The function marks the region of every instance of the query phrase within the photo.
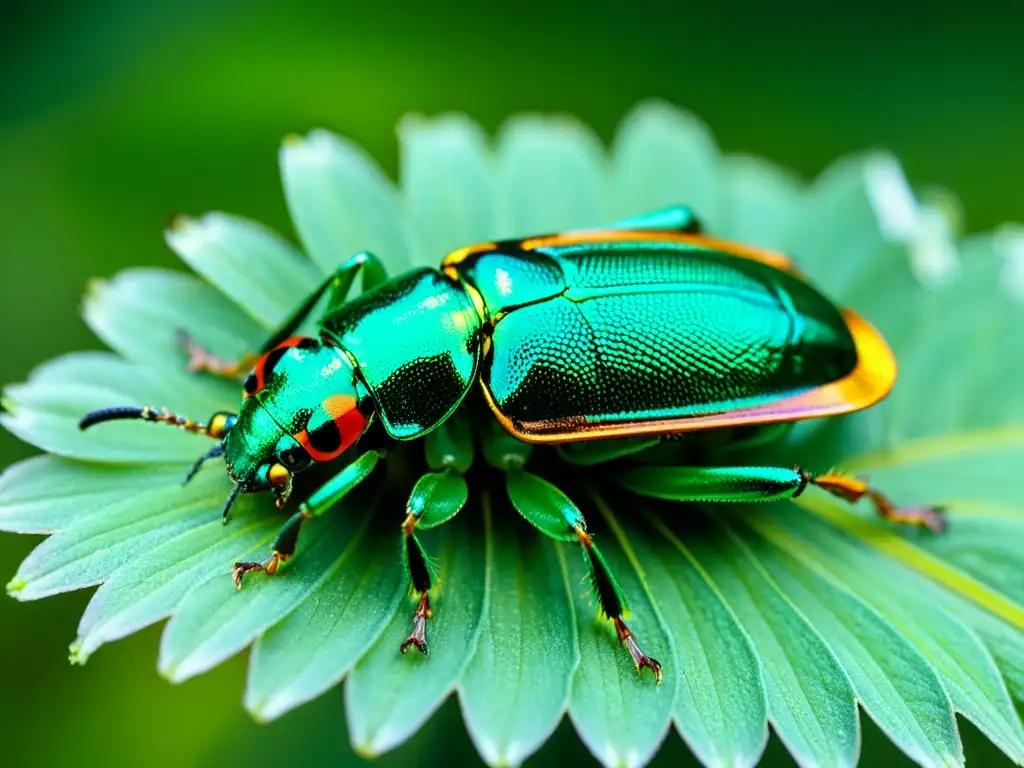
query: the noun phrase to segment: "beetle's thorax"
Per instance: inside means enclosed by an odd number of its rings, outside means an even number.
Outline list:
[[[296,337],[287,340],[259,359],[244,384],[244,395],[237,422],[225,441],[225,457],[229,473],[236,482],[251,486],[262,467],[275,462],[288,466],[292,461],[304,467],[311,462],[327,462],[337,457],[356,441],[368,425],[372,404],[360,384],[353,364],[342,350],[310,338]]]

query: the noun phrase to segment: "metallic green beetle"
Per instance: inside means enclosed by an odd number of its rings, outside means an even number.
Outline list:
[[[601,605],[639,672],[648,667],[660,680],[661,664],[643,653],[622,618],[624,599],[578,508],[554,486],[524,469],[529,443],[556,443],[571,463],[595,464],[649,448],[664,437],[715,430],[767,434],[800,419],[830,416],[866,408],[887,395],[896,378],[895,360],[881,336],[856,313],[836,308],[781,254],[702,235],[691,211],[678,206],[597,229],[470,246],[447,255],[440,270],[418,269],[388,281],[378,260],[366,252],[350,259],[314,292],[264,347],[260,357],[233,363],[214,357],[185,337],[191,369],[235,377],[249,369],[239,414],[218,413],[203,424],[148,407],[113,407],[85,415],[81,428],[112,419],[139,418],[207,434],[219,442],[194,465],[190,478],[206,459],[223,455],[234,488],[224,509],[224,519],[237,494],[273,490],[284,507],[296,473],[341,456],[376,424],[391,440],[406,441],[430,435],[444,443],[411,493],[401,528],[406,575],[419,598],[410,635],[400,648],[426,651],[432,575],[414,530],[440,525],[459,511],[469,497],[463,476],[472,463],[474,444],[464,411],[477,406],[468,395],[477,386],[493,417],[511,436],[508,449],[491,461],[505,470],[508,498],[525,519],[554,539],[580,543]],[[938,508],[898,508],[864,481],[832,473],[817,476],[798,468],[735,466],[672,467],[669,485],[638,464],[613,474],[621,484],[639,493],[677,500],[724,502],[791,498],[812,484],[852,502],[866,495],[885,518],[942,530],[944,520]],[[359,445],[360,454],[308,498],[282,528],[266,561],[235,564],[235,584],[257,569],[272,575],[294,552],[302,522],[322,513],[369,475],[384,451]],[[326,294],[318,339],[291,336]],[[357,273],[363,277],[363,294],[347,300]],[[563,515],[554,521],[549,513],[552,503]]]

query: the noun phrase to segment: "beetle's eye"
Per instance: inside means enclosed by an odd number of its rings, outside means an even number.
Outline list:
[[[306,450],[300,446],[294,446],[281,451],[278,457],[279,461],[292,472],[297,472],[307,468],[312,461],[310,456]]]

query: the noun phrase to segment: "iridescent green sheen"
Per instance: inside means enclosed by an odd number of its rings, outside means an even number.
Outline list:
[[[350,355],[360,375],[375,399],[378,413],[386,430],[395,439],[411,439],[429,432],[448,417],[461,401],[475,380],[478,361],[481,320],[465,288],[436,271],[423,268],[398,277],[354,299],[328,315],[322,322],[322,332]]]
[[[647,241],[573,244],[528,253],[511,246],[473,256],[460,265],[460,275],[479,290],[491,318],[500,318],[493,328],[491,350],[479,373],[500,411],[518,428],[531,433],[564,432],[589,423],[634,423],[722,412],[781,399],[837,380],[854,370],[857,356],[853,340],[839,311],[820,293],[801,279],[760,262],[684,243]],[[543,262],[543,291],[532,277]],[[554,264],[562,275],[560,286],[551,278]]]

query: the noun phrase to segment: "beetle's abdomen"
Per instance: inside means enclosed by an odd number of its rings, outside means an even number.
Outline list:
[[[798,277],[756,260],[672,243],[589,243],[544,249],[542,259],[559,263],[565,279],[562,290],[548,299],[506,308],[494,306],[494,290],[480,292],[490,298],[488,309],[495,322],[490,352],[480,373],[496,412],[514,432],[525,438],[560,435],[569,440],[590,430],[622,425],[625,435],[632,425],[675,421],[672,431],[686,431],[678,422],[718,413],[733,412],[776,402],[842,379],[853,371],[858,361],[856,345],[840,312],[823,296]],[[532,253],[522,253],[520,259],[538,258]]]

